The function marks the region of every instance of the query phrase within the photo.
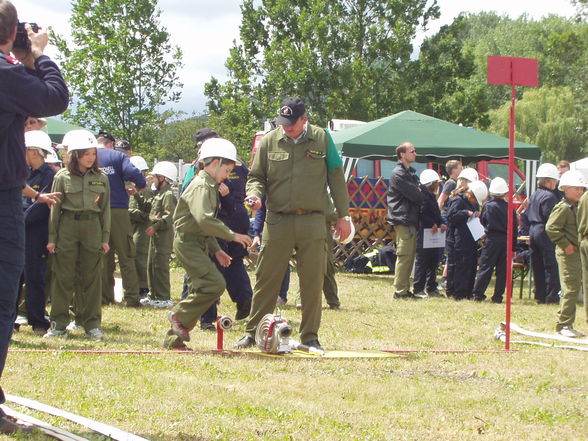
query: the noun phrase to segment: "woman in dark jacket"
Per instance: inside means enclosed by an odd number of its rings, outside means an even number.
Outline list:
[[[475,280],[477,265],[477,243],[474,239],[467,224],[471,218],[479,216],[480,206],[487,197],[488,191],[484,183],[475,180],[449,201],[447,212],[448,228],[447,240],[448,262],[447,295],[458,300],[472,298],[472,292]]]

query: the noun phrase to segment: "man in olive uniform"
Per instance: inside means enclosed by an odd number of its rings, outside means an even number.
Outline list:
[[[323,293],[328,305],[330,309],[336,310],[340,308],[340,300],[338,296],[338,288],[335,276],[335,268],[333,250],[332,227],[337,222],[337,214],[331,200],[329,200],[329,211],[327,217],[327,222],[326,226],[327,230],[326,244],[327,250],[327,258],[325,275],[323,285]]]
[[[104,257],[102,289],[102,302],[106,304],[114,302],[114,282],[115,260],[114,253],[117,254],[123,284],[125,305],[129,307],[140,307],[140,289],[135,262],[135,248],[133,240],[133,231],[128,210],[129,200],[125,182],[130,181],[134,183],[137,189],[143,189],[146,185],[145,177],[141,173],[130,161],[128,156],[114,149],[114,137],[106,132],[100,132],[98,138],[98,162],[99,166],[109,179],[111,194],[111,219],[112,229],[110,237],[110,250]]]
[[[562,175],[559,184],[559,190],[564,192],[564,198],[553,208],[546,225],[546,232],[550,239],[556,245],[556,253],[562,290],[556,330],[560,335],[567,337],[585,337],[582,333],[572,328],[575,320],[576,304],[582,284],[582,276],[581,259],[579,249],[577,215],[577,206],[585,188],[581,175],[576,171],[568,171]]]
[[[261,209],[261,200],[265,195],[267,212],[256,276],[250,319],[246,328],[246,335],[234,345],[237,349],[253,346],[256,328],[263,316],[273,311],[276,304],[277,296],[289,260],[296,249],[302,308],[302,317],[300,329],[302,343],[320,349],[318,338],[321,315],[321,292],[323,287],[326,262],[326,213],[328,205],[328,188],[334,203],[338,218],[335,230],[337,237],[348,237],[350,230],[348,196],[340,157],[330,136],[325,130],[309,124],[304,103],[298,98],[286,98],[282,103],[276,123],[280,126],[264,136],[254,160],[247,185],[248,201],[253,209]]]
[[[584,298],[584,305],[587,322],[588,320],[588,192],[585,192],[582,196],[579,202],[577,216],[578,228],[578,232],[580,244],[580,251],[582,267],[583,292]]]

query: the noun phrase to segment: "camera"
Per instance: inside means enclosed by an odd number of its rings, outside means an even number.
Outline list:
[[[13,44],[13,49],[19,49],[29,51],[31,43],[30,42],[27,31],[25,28],[25,23],[20,21],[17,25],[16,37]],[[29,23],[33,31],[33,32],[37,33],[39,28],[36,23]]]

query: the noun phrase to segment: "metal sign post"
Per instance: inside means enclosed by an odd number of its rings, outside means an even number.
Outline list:
[[[534,87],[538,86],[538,59],[495,56],[488,56],[488,84],[511,85],[511,97],[509,143],[509,179],[507,236],[506,287],[507,291],[506,300],[506,309],[505,350],[510,350],[510,327],[512,292],[512,276],[513,244],[515,239],[513,235],[513,227],[514,223],[513,214],[514,207],[513,200],[514,189],[513,184],[514,179],[515,155],[514,141],[515,133],[515,116],[516,86],[527,86]]]

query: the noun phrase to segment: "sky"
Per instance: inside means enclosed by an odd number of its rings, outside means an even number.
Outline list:
[[[224,65],[234,41],[239,39],[240,11],[241,0],[159,0],[160,18],[161,23],[171,35],[171,42],[182,49],[184,66],[180,72],[180,80],[184,84],[181,101],[173,105],[174,109],[183,111],[189,114],[202,114],[205,110],[204,84],[213,76],[222,81],[227,78],[226,69]],[[552,13],[569,17],[574,15],[575,10],[570,0],[494,0],[490,2],[486,0],[437,0],[441,10],[441,18],[431,23],[426,33],[418,32],[414,45],[420,44],[425,36],[435,34],[441,26],[451,23],[456,16],[463,12],[493,11],[516,18],[525,13],[537,20]],[[42,26],[52,26],[56,32],[67,37],[70,31],[69,20],[71,12],[71,0],[47,0],[43,2],[28,0],[12,0],[18,11],[20,21],[35,22]],[[48,48],[46,53],[54,58],[55,48]]]

